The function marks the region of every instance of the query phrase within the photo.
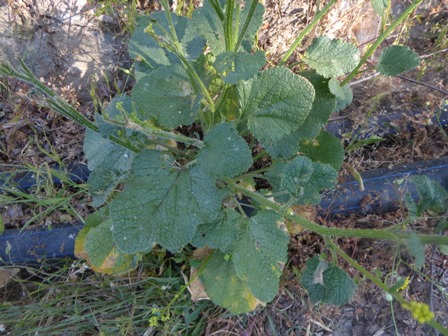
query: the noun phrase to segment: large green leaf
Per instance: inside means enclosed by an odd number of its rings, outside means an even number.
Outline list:
[[[249,218],[246,226],[239,234],[239,238],[235,244],[232,255],[233,260],[238,277],[247,282],[249,287],[256,298],[263,302],[269,302],[277,295],[279,287],[279,279],[282,274],[284,266],[287,260],[287,249],[289,238],[286,232],[282,231],[277,224],[281,217],[272,211],[262,210],[253,217]]]
[[[225,42],[223,22],[214,10],[209,1],[205,1],[203,7],[200,8],[193,13],[192,21],[196,28],[197,34],[204,37],[213,54],[218,55],[226,51],[225,48]],[[254,43],[256,34],[263,21],[264,8],[261,4],[257,4],[257,6],[242,42],[240,49],[245,51],[250,52]],[[241,32],[249,11],[249,5],[246,5],[242,12],[240,14],[239,26],[237,31]]]
[[[332,78],[329,82],[329,88],[332,94],[336,95],[336,106],[335,111],[337,112],[342,110],[352,103],[353,99],[353,92],[349,84],[347,84],[341,88],[340,83],[336,78]]]
[[[304,62],[316,70],[318,74],[328,78],[340,76],[353,70],[358,65],[360,58],[358,49],[354,45],[345,42],[339,39],[332,39],[326,36],[322,36],[314,39],[304,55]]]
[[[238,90],[242,115],[244,119],[247,119],[247,125],[249,129],[260,142],[265,145],[270,144],[274,141],[278,140],[296,130],[306,119],[311,109],[315,94],[313,86],[304,78],[293,73],[289,69],[282,67],[276,67],[261,72],[255,79],[247,82],[238,83]]]
[[[181,125],[189,125],[195,120],[199,107],[198,101],[185,70],[179,65],[164,66],[154,71],[149,75],[142,78],[135,86],[132,93],[132,99],[135,104],[137,115],[141,120],[146,120],[155,117],[160,126],[171,128],[175,128]]]
[[[425,258],[425,248],[421,241],[417,236],[415,233],[412,233],[410,237],[407,241],[408,252],[414,257],[415,261],[415,267],[419,270],[421,269],[424,264]]]
[[[411,70],[415,68],[419,65],[420,60],[418,54],[413,51],[406,46],[398,45],[393,45],[386,48],[382,53],[380,57],[379,62],[376,67],[378,72],[384,75],[391,76],[395,76],[400,74],[406,71]]]
[[[251,152],[246,142],[229,123],[223,123],[217,125],[210,131],[206,135],[204,139],[204,147],[199,153],[197,159],[199,167],[209,175],[216,178],[221,177],[232,177],[246,171],[252,164]],[[232,158],[228,160],[223,165],[223,158]]]
[[[336,265],[327,263],[318,256],[315,256],[307,261],[305,271],[302,276],[301,281],[302,285],[306,289],[311,300],[315,303],[319,303],[319,302],[337,305],[342,305],[348,303],[356,289],[356,286],[346,272],[345,272]]]
[[[207,246],[211,248],[218,249],[225,253],[229,253],[229,248],[234,244],[238,237],[238,234],[245,218],[235,210],[230,208],[225,210],[225,214],[222,218],[210,223],[199,225],[195,236],[192,243],[197,247],[203,247]]]
[[[280,195],[275,197],[277,200],[284,203],[290,201],[291,197],[295,199],[295,204],[318,204],[321,198],[320,192],[326,189],[332,188],[336,182],[337,178],[337,173],[333,167],[328,164],[313,162],[308,158],[304,156],[300,156],[288,162],[280,161],[276,161],[266,175],[273,188],[273,193],[279,193]]]
[[[446,212],[448,209],[448,192],[438,183],[425,175],[416,175],[410,179],[416,186],[418,192],[420,196],[420,200],[418,206],[418,212],[419,216],[423,211],[429,210],[439,214]]]
[[[329,80],[319,75],[314,71],[306,71],[298,74],[309,80],[314,87],[316,96],[313,102],[311,110],[302,125],[297,130],[266,147],[269,153],[275,158],[280,158],[287,159],[296,155],[299,149],[299,142],[303,139],[313,139],[327,122],[330,115],[335,110],[335,97],[330,91],[328,85]]]
[[[148,150],[138,154],[134,161],[131,171],[131,176],[124,189],[114,200],[111,204],[111,215],[113,222],[113,235],[118,247],[124,252],[131,253],[150,250],[155,242],[171,251],[177,251],[189,243],[194,236],[198,225],[212,221],[217,218],[220,213],[221,203],[221,196],[212,179],[194,169],[176,168],[172,157],[168,154],[163,154],[157,151]]]
[[[340,170],[345,155],[344,148],[341,142],[341,140],[332,135],[325,131],[321,131],[315,139],[309,140],[303,140],[300,144],[300,152],[302,153],[315,162],[318,162],[330,164],[335,170]]]
[[[218,251],[214,252],[200,276],[200,278],[208,295],[214,303],[227,309],[234,314],[240,314],[254,310],[261,302],[252,294],[247,281],[238,277],[234,268],[233,262],[222,253]]]
[[[389,5],[389,0],[371,0],[371,3],[373,8],[377,14],[378,16],[382,16],[384,12],[384,11]]]
[[[89,170],[92,171],[88,179],[89,190],[93,199],[93,205],[97,207],[101,206],[112,192],[115,186],[127,178],[127,174],[131,167],[132,162],[135,156],[133,152],[122,147],[104,138],[100,134],[86,128],[84,144],[84,153],[86,154]],[[106,131],[115,132],[112,127]],[[105,125],[102,130],[106,129]]]
[[[139,259],[137,255],[124,254],[117,249],[113,240],[111,229],[112,223],[105,210],[103,209],[94,213],[87,218],[85,225],[76,238],[75,249],[75,255],[80,258],[86,259],[92,269],[95,271],[107,274],[120,275],[129,272],[137,266]]]
[[[266,63],[265,54],[263,51],[258,51],[253,54],[243,53],[245,52],[227,52],[219,54],[216,58],[214,65],[216,69],[222,76],[223,81],[228,84],[235,84],[239,81],[244,80],[248,80],[254,77],[258,72]]]
[[[164,11],[154,12],[149,16],[142,16],[137,18],[137,26],[129,42],[128,49],[130,56],[134,59],[145,64],[150,68],[156,69],[164,65],[168,65],[176,63],[180,64],[178,57],[173,53],[161,47],[160,43],[170,44],[169,38],[165,32],[171,32]],[[195,28],[190,19],[183,16],[181,17],[173,13],[171,14],[177,37],[181,43],[184,54],[188,61],[196,60],[202,54],[205,44],[204,39],[197,34]],[[151,29],[146,29],[149,25]]]
[[[132,114],[132,101],[130,96],[126,95],[117,95],[112,99],[104,110],[102,115],[96,114],[95,119],[97,125],[100,133],[103,137],[108,138],[113,135],[118,137],[120,133],[126,132],[126,129],[124,127],[120,127],[111,123],[107,120],[120,120],[122,116],[122,110],[128,114]],[[117,107],[121,106],[121,110]]]

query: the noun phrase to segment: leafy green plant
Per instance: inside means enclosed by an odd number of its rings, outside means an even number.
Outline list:
[[[300,35],[279,65],[267,69],[263,51],[252,52],[255,36],[262,22],[263,6],[254,0],[241,9],[239,1],[208,0],[188,18],[171,14],[167,1],[162,0],[165,11],[141,17],[129,43],[129,53],[135,61],[135,86],[130,94],[116,96],[93,123],[80,116],[74,116],[87,127],[84,148],[91,173],[88,183],[97,212],[89,217],[77,240],[77,255],[86,259],[97,271],[119,274],[134,268],[139,260],[157,246],[173,253],[183,252],[196,272],[189,282],[199,279],[210,299],[235,314],[249,311],[272,300],[277,294],[282,271],[287,261],[288,234],[299,226],[324,236],[330,248],[386,291],[399,295],[360,266],[333,243],[330,237],[357,237],[385,239],[404,245],[412,239],[422,244],[432,243],[447,244],[448,238],[435,235],[409,234],[406,230],[329,228],[305,219],[296,209],[301,206],[319,204],[321,191],[334,187],[344,156],[344,150],[339,140],[322,129],[332,112],[347,105],[351,100],[350,81],[393,28],[388,28],[362,58],[356,47],[346,42],[322,36],[315,38],[301,59],[310,69],[296,74],[284,66],[292,52],[336,1],[332,0]],[[302,281],[314,301],[341,304],[349,301],[356,286],[346,273],[333,263],[315,257],[308,262]],[[400,57],[415,60],[416,54],[398,45],[381,57],[378,71],[387,76],[411,68],[403,65]],[[73,108],[49,93],[22,64],[22,72],[7,66],[0,67],[0,72],[29,81],[49,95],[48,103],[65,115],[73,117]],[[422,0],[417,0],[397,21],[403,20]],[[442,329],[433,319],[425,319],[432,325]],[[247,202],[253,213],[246,215]],[[338,78],[349,73],[343,81]]]

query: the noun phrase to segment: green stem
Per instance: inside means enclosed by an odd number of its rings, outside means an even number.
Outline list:
[[[239,34],[238,40],[235,46],[234,50],[237,52],[243,40],[248,28],[250,23],[252,19],[256,8],[258,4],[258,0],[252,0],[250,8],[244,24],[242,29],[240,33]]]
[[[170,10],[167,0],[161,0],[162,5],[164,8],[171,34],[167,34],[171,41],[173,48],[168,48],[172,51],[178,56],[184,66],[185,69],[196,92],[197,91],[201,91],[205,97],[207,105],[213,114],[215,110],[214,100],[213,100],[204,84],[194,68],[184,55],[182,47],[178,39],[177,35]],[[163,31],[165,31],[161,25],[157,26]]]
[[[85,117],[75,109],[61,97],[50,88],[44,84],[37,78],[33,74],[33,73],[19,57],[20,70],[14,68],[9,64],[0,64],[0,74],[18,79],[26,82],[32,85],[49,98],[45,102],[53,109],[67,118],[72,120],[85,127],[97,132],[98,128],[95,124]]]
[[[353,79],[358,73],[358,71],[370,57],[384,40],[385,40],[396,27],[410,15],[423,0],[415,0],[403,13],[398,19],[394,21],[388,29],[384,31],[371,47],[367,51],[354,70],[341,82],[340,86],[343,87]]]
[[[170,8],[167,0],[160,0],[161,3],[164,9],[166,18],[171,31],[171,36],[174,41],[179,42],[175,28],[175,26],[173,22]]]
[[[396,290],[391,290],[385,283],[375,276],[368,271],[356,261],[346,254],[339,246],[329,239],[325,239],[326,243],[327,243],[347,262],[364,276],[371,281],[377,286],[389,294],[395,299],[402,305],[408,303]],[[438,323],[433,319],[431,321],[425,322],[433,328],[437,330],[444,335],[448,335],[448,330]]]
[[[213,8],[215,12],[218,16],[221,22],[225,20],[225,17],[224,12],[223,12],[218,0],[210,0],[209,2],[212,7]]]
[[[233,15],[235,4],[235,0],[227,0],[225,17],[224,28],[225,41],[226,47],[226,51],[232,51],[233,49],[234,40],[233,33],[234,33],[233,28]]]
[[[148,128],[138,124],[135,121],[127,120],[127,123],[123,125],[124,127],[135,130],[144,134],[150,137],[156,137],[167,140],[171,140],[187,144],[192,145],[198,148],[202,148],[204,145],[202,141],[194,138],[187,137],[183,135],[168,131],[152,128]]]
[[[322,18],[325,14],[326,15],[331,8],[337,1],[338,0],[331,0],[322,10],[318,12],[310,24],[302,31],[283,57],[279,64],[280,65],[284,65],[291,56],[296,48],[300,45],[303,40],[307,35],[318,23]]]
[[[270,200],[258,193],[247,189],[237,184],[230,179],[223,179],[226,183],[237,191],[257,202],[264,207],[269,208],[283,216],[284,218],[301,226],[305,229],[316,233],[323,236],[347,237],[351,237],[373,239],[383,239],[393,241],[399,243],[404,243],[409,239],[410,235],[402,232],[394,232],[383,229],[347,229],[326,227],[307,220],[304,218],[291,213],[289,209],[278,204]],[[436,244],[448,244],[448,237],[446,237],[435,235],[417,235],[421,242],[425,244],[433,243]]]

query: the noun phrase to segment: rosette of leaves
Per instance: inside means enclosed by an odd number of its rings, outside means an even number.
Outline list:
[[[253,52],[255,35],[262,22],[263,6],[256,1],[248,2],[243,10],[237,1],[209,0],[191,18],[181,17],[165,11],[141,17],[129,44],[129,52],[134,61],[136,83],[131,93],[117,96],[95,120],[99,132],[91,130],[86,133],[84,148],[92,173],[88,181],[99,215],[77,239],[78,255],[87,259],[98,271],[117,273],[132,269],[142,254],[149,253],[156,246],[172,252],[179,252],[189,245],[198,248],[208,247],[213,250],[204,262],[200,278],[210,299],[235,314],[255,309],[258,305],[271,301],[277,293],[283,268],[287,261],[288,234],[282,216],[271,209],[264,208],[251,199],[255,214],[249,218],[241,209],[241,193],[235,191],[235,186],[255,177],[269,187],[276,202],[286,207],[296,204],[318,204],[322,190],[333,188],[343,157],[341,142],[321,129],[336,108],[339,99],[345,99],[348,93],[332,88],[334,78],[352,70],[358,59],[356,48],[344,42],[321,37],[311,44],[305,58],[312,70],[297,74],[285,67],[278,66],[265,69],[265,54],[261,51]],[[269,157],[268,164],[257,171],[258,157]],[[325,57],[331,57],[332,61],[329,68]],[[98,239],[104,233],[108,239]]]

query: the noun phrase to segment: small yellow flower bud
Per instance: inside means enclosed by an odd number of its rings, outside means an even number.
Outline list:
[[[412,301],[413,302],[403,304],[402,307],[407,310],[409,310],[412,314],[413,318],[417,320],[420,323],[424,323],[432,320],[435,316],[433,312],[431,312],[428,305],[423,303]]]

